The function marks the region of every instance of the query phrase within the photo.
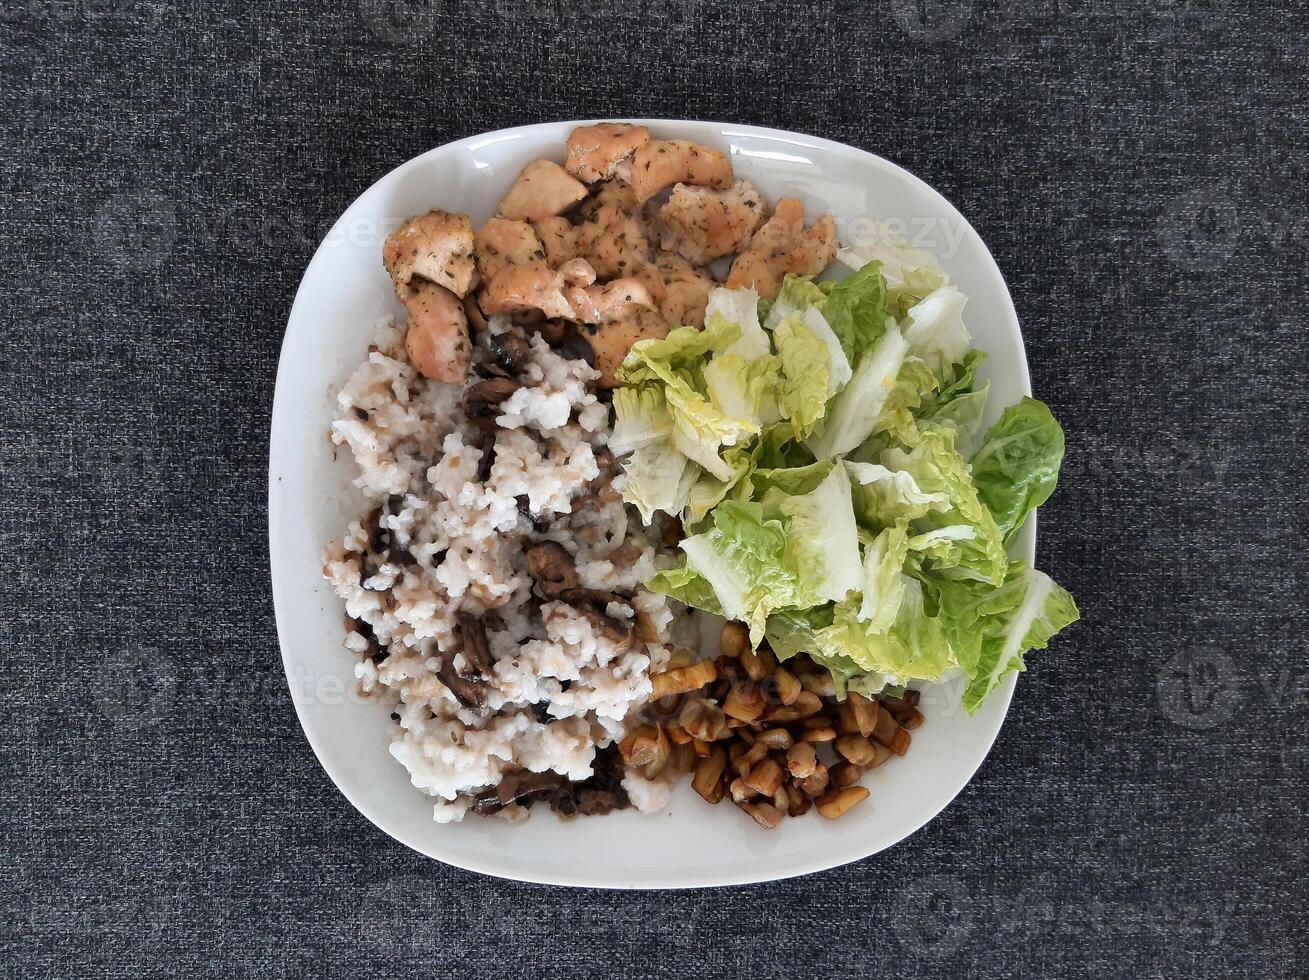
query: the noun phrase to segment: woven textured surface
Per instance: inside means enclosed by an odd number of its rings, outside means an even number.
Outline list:
[[[337,4],[69,0],[18,0],[0,12],[0,240],[5,244],[3,503],[8,651],[0,700],[1,968],[8,977],[875,976],[1303,976],[1309,959],[1305,799],[1309,792],[1304,443],[1306,356],[1305,4],[1227,0],[737,2],[632,0],[607,13],[560,2],[367,0]],[[886,854],[811,878],[749,888],[669,894],[574,892],[483,879],[419,858],[376,831],[334,789],[301,735],[282,679],[268,589],[264,509],[268,417],[282,328],[300,275],[324,229],[364,187],[397,163],[453,138],[521,122],[608,114],[716,118],[809,131],[887,155],[938,187],[979,229],[1006,274],[1025,328],[1034,385],[1068,429],[1067,476],[1042,517],[1040,563],[1077,595],[1086,620],[1033,662],[990,759],[955,803],[927,828]]]

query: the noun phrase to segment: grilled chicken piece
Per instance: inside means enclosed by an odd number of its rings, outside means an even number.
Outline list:
[[[642,284],[650,296],[655,308],[661,311],[666,297],[666,291],[664,278],[652,260],[625,278],[633,279]]]
[[[425,377],[448,383],[462,383],[467,375],[470,361],[471,347],[468,336],[468,324],[463,304],[456,295],[444,287],[431,282],[418,281],[412,286],[406,286],[403,298],[409,317],[405,346],[412,364]]]
[[[731,185],[733,178],[731,165],[726,155],[714,149],[682,140],[653,140],[638,148],[633,160],[631,182],[638,203],[643,203],[665,188],[679,182],[725,189]]]
[[[481,295],[481,308],[488,315],[539,311],[547,318],[576,319],[576,314],[564,293],[567,283],[565,276],[542,261],[535,261],[506,267],[485,286]]]
[[[650,232],[631,186],[620,180],[613,180],[601,186],[594,195],[578,209],[579,224],[574,228],[578,252],[590,262],[601,281],[634,273],[646,265],[652,253]]]
[[[600,385],[611,389],[618,386],[616,372],[633,345],[640,340],[666,337],[670,329],[667,321],[654,310],[646,306],[629,304],[623,317],[586,328],[588,341],[595,355],[595,366],[601,373]]]
[[[546,260],[546,252],[531,225],[526,222],[492,217],[477,232],[474,239],[475,255],[477,268],[483,280],[488,282],[508,266]]]
[[[785,198],[778,202],[773,215],[754,236],[732,264],[726,284],[728,288],[753,287],[762,297],[775,298],[786,274],[815,275],[821,273],[834,258],[837,248],[834,220],[830,214],[824,214],[811,227],[805,228],[803,204],[797,199]]]
[[[581,254],[577,230],[565,217],[554,216],[532,222],[532,226],[543,246],[550,265],[557,267],[567,261],[577,257]]]
[[[587,183],[593,183],[613,177],[622,170],[630,168],[630,161],[636,151],[651,140],[647,127],[621,123],[601,123],[575,128],[568,136],[565,168],[569,174]]]
[[[474,273],[472,228],[468,215],[432,210],[426,214],[410,218],[389,235],[383,246],[383,261],[399,294],[403,297],[402,289],[410,284],[415,277],[435,283],[448,289],[460,298],[466,295],[473,282]]]
[[[672,248],[693,263],[702,264],[741,250],[767,218],[767,207],[757,189],[747,181],[738,179],[726,190],[693,186],[682,183],[676,185],[668,201],[659,212],[665,228],[664,248]]]
[[[660,252],[656,261],[656,269],[663,281],[664,295],[659,304],[660,312],[669,323],[686,325],[703,326],[708,298],[711,290],[719,284],[703,270],[695,267],[682,256],[674,252]]]
[[[647,288],[639,279],[626,277],[601,285],[593,285],[582,288],[573,288],[566,291],[569,301],[576,313],[575,319],[588,324],[598,324],[620,319],[628,315],[633,307],[642,307],[654,310],[656,305]]]
[[[559,265],[557,269],[568,287],[588,287],[595,283],[597,277],[595,269],[583,258],[573,258]]]
[[[513,220],[538,220],[559,215],[587,197],[587,188],[556,163],[546,160],[537,160],[525,167],[506,196],[499,204],[498,215]]]

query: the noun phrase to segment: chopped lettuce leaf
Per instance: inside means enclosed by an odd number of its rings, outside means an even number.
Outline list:
[[[922,517],[932,510],[947,510],[951,496],[945,491],[930,493],[922,490],[910,472],[892,470],[879,464],[847,461],[844,465],[857,485],[854,494],[856,514],[860,523],[871,530],[877,530]]]
[[[619,381],[628,385],[654,380],[672,383],[676,378],[686,379],[686,375],[677,373],[690,368],[698,368],[706,355],[725,350],[741,336],[741,327],[720,317],[713,323],[707,323],[705,329],[689,326],[676,327],[664,338],[642,340],[633,345],[617,373]]]
[[[780,659],[785,660],[802,653],[812,655],[819,645],[818,635],[824,629],[831,626],[833,614],[831,604],[802,610],[783,610],[770,615],[766,625],[766,635],[770,646]]]
[[[789,421],[784,421],[765,430],[760,436],[755,454],[756,464],[761,469],[788,468],[808,465],[816,460],[802,443],[796,441],[794,428]]]
[[[1018,403],[1005,409],[997,423],[987,432],[981,448],[972,459],[972,472],[979,496],[993,515],[1006,544],[1010,542],[1032,511],[1046,501],[1055,489],[1065,448],[1064,432],[1046,405],[1039,401],[1025,397]]]
[[[786,553],[789,564],[796,572],[807,595],[840,602],[848,593],[861,588],[862,568],[859,552],[859,543],[848,475],[842,467],[833,467],[831,471],[812,492],[799,496],[790,496],[781,502],[780,508],[786,519]]]
[[[615,453],[624,454],[657,441],[669,439],[673,428],[673,419],[662,388],[648,386],[640,388],[619,388],[613,392],[613,404],[616,416],[614,431],[609,442],[610,449]]]
[[[716,615],[723,614],[712,586],[684,561],[680,565],[657,573],[645,584],[650,591],[668,596],[681,602],[688,606],[704,610]]]
[[[936,528],[910,537],[907,542],[908,550],[922,557],[933,559],[939,567],[958,566],[963,559],[961,542],[972,541],[977,537],[977,529],[965,524],[960,524]]]
[[[936,680],[955,663],[940,620],[927,614],[922,586],[915,578],[899,575],[900,597],[891,627],[884,631],[875,630],[872,623],[861,622],[858,617],[858,607],[854,602],[838,603],[835,608],[833,626],[822,634],[829,648],[851,659],[866,671],[882,674],[900,683],[909,679]]]
[[[758,430],[774,424],[782,418],[776,394],[781,384],[782,359],[770,355],[749,361],[739,355],[726,353],[715,356],[703,369],[703,379],[707,393],[714,406],[727,416],[752,421]]]
[[[919,413],[919,424],[927,423],[952,426],[956,432],[956,446],[965,458],[971,459],[982,443],[982,427],[989,391],[989,383],[981,389],[956,396],[943,404],[935,402],[927,409]]]
[[[896,324],[887,307],[886,284],[879,265],[871,263],[842,280],[822,283],[819,287],[827,296],[820,310],[838,338],[850,364],[854,364],[881,339],[884,333]]]
[[[666,439],[661,439],[638,448],[625,463],[624,497],[640,511],[643,521],[649,525],[656,511],[662,511],[670,515],[677,515],[686,503],[690,488],[687,470],[695,470],[694,465]]]
[[[807,494],[815,490],[831,471],[834,464],[828,460],[823,460],[801,466],[769,468],[757,468],[752,476],[754,495],[761,498],[772,488],[788,496],[793,496]]]
[[[804,277],[791,274],[786,276],[777,297],[771,306],[763,322],[764,327],[772,332],[782,320],[792,315],[804,313],[808,308],[819,307],[820,313],[827,296],[811,277]]]
[[[863,585],[863,599],[856,616],[868,632],[886,633],[894,624],[903,594],[903,577],[901,573],[908,551],[906,524],[902,522],[881,532],[864,550]]]
[[[758,425],[748,419],[733,418],[722,413],[709,400],[687,385],[668,385],[665,391],[674,422],[672,437],[674,446],[692,460],[721,480],[730,480],[735,469],[720,456],[721,447],[735,445],[759,431]]]
[[[826,345],[828,353],[828,395],[834,394],[850,380],[853,372],[849,361],[838,338],[820,311],[813,306],[799,314],[805,326]]]
[[[912,353],[926,362],[936,373],[941,374],[964,357],[969,349],[970,336],[963,322],[962,315],[967,298],[953,286],[946,285],[939,288],[908,310],[904,336]]]
[[[805,443],[817,458],[826,458],[845,454],[859,446],[875,430],[908,352],[908,346],[899,330],[893,326],[886,330],[878,344],[865,353],[855,369],[852,379],[836,396],[820,430],[809,436]]]
[[[951,429],[943,427],[922,432],[917,446],[910,451],[894,447],[882,452],[880,462],[885,468],[909,473],[924,492],[933,494],[946,493],[950,504],[943,510],[932,510],[913,520],[912,528],[917,534],[955,525],[966,525],[974,528],[975,536],[969,540],[959,540],[947,559],[933,558],[930,569],[947,577],[972,578],[998,586],[1003,580],[1007,561],[1000,532],[990,512],[979,498],[968,464],[955,448],[955,432]]]
[[[684,498],[684,522],[689,525],[696,525],[707,516],[710,511],[722,501],[751,473],[753,462],[749,448],[745,446],[735,446],[724,452],[720,461],[731,470],[725,479],[708,472],[699,472],[698,477],[690,486]]]
[[[941,386],[932,399],[932,405],[943,405],[975,389],[977,373],[988,357],[984,351],[974,349],[967,352],[960,361],[952,365],[943,373]]]
[[[771,351],[769,339],[760,322],[758,311],[760,297],[754,289],[730,289],[719,287],[711,291],[706,308],[706,326],[726,324],[732,324],[739,328],[741,336],[723,349],[724,353],[737,355],[748,361],[769,355]]]
[[[785,380],[779,395],[782,414],[791,422],[795,432],[802,436],[810,432],[817,421],[823,417],[828,397],[828,352],[825,344],[800,319],[793,317],[781,321],[773,335],[777,343]]]
[[[713,510],[711,528],[680,542],[689,566],[712,586],[723,615],[730,619],[745,622],[750,628],[752,642],[757,643],[762,638],[767,617],[773,610],[801,604],[799,580],[785,563],[786,533],[781,521],[764,520],[762,505],[725,500]]]
[[[1024,654],[1031,649],[1044,649],[1054,634],[1081,617],[1073,598],[1047,576],[1020,562],[1011,563],[1001,587],[993,588],[974,582],[942,582],[938,593],[939,615],[957,660],[968,678],[963,697],[964,707],[971,715],[1008,672],[1025,670]]]

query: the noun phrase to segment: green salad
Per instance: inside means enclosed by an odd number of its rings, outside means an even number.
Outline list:
[[[1044,403],[1024,397],[983,432],[988,386],[976,383],[986,353],[972,348],[962,315],[966,299],[927,253],[891,246],[842,281],[789,276],[772,302],[749,290],[714,290],[703,330],[687,326],[635,345],[620,369],[613,451],[628,454],[624,495],[649,523],[659,511],[682,519],[681,563],[656,575],[648,586],[694,607],[747,624],[754,644],[765,639],[782,660],[803,652],[830,671],[842,697],[848,689],[869,695],[962,671],[964,708],[972,714],[1008,672],[1025,669],[1024,655],[1080,616],[1072,597],[1044,574],[1008,556],[1006,550],[1031,512],[1054,491],[1064,450],[1064,433]]]

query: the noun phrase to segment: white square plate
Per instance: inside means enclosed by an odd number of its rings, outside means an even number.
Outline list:
[[[476,226],[486,219],[525,163],[544,156],[562,161],[566,134],[579,122],[559,122],[487,133],[433,149],[387,174],[350,205],[316,253],[303,278],[288,323],[278,373],[271,430],[269,510],[272,579],[279,636],[290,689],[308,741],[343,794],[380,829],[414,849],[455,866],[513,879],[578,886],[674,888],[748,883],[799,875],[860,859],[890,846],[921,827],[951,801],[981,764],[1006,715],[1016,676],[1011,674],[974,717],[963,714],[957,688],[928,688],[921,699],[926,722],[914,732],[910,752],[868,774],[869,801],[834,823],[811,814],[766,833],[729,803],[709,808],[683,782],[666,812],[652,816],[630,811],[566,822],[541,809],[525,824],[473,818],[449,826],[433,822],[431,800],[409,784],[406,772],[387,752],[389,716],[380,704],[352,696],[354,656],[343,648],[343,606],[321,575],[322,549],[364,510],[352,458],[328,440],[336,390],[364,358],[378,317],[401,312],[379,256],[385,234],[408,216],[436,208],[469,212]],[[690,139],[729,152],[737,175],[753,181],[771,202],[784,195],[801,198],[809,214],[832,210],[843,242],[859,238],[869,217],[896,225],[911,242],[934,251],[969,301],[965,318],[976,344],[991,355],[981,375],[992,383],[991,417],[1031,390],[1019,326],[1004,280],[979,236],[944,198],[905,170],[869,153],[815,137],[750,126],[667,120],[645,122],[657,137]],[[1029,521],[1012,550],[1016,557],[1034,559],[1035,521]]]

